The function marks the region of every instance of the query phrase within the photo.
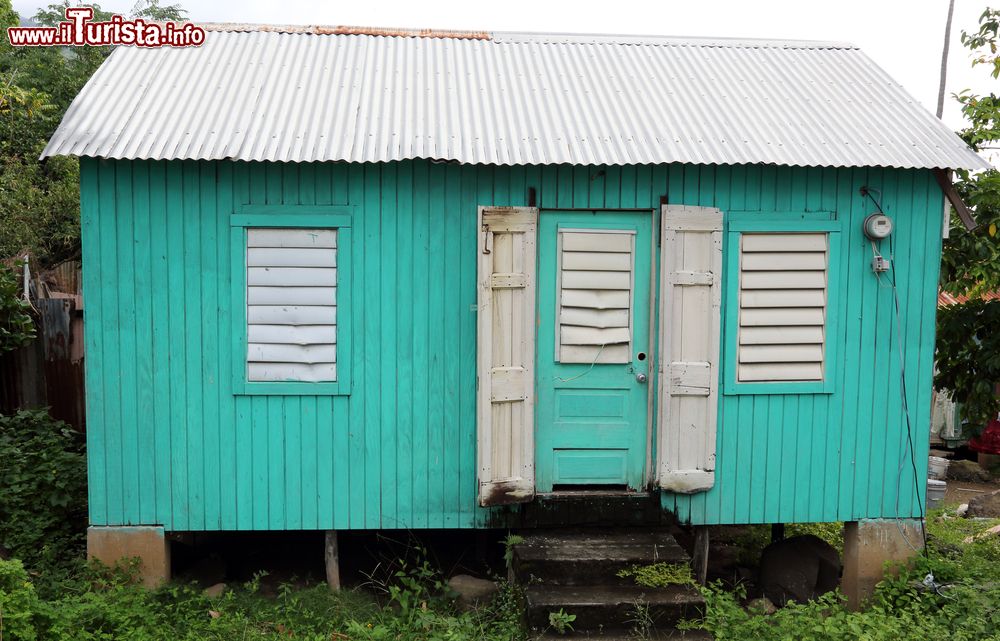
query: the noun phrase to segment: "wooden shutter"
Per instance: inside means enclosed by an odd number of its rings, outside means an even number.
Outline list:
[[[667,205],[662,208],[660,343],[659,371],[658,478],[661,489],[681,493],[691,493],[708,490],[714,483],[720,349],[722,252],[722,212],[712,208]]]
[[[247,381],[336,382],[336,296],[337,278],[336,259],[337,231],[333,229],[287,229],[260,228],[247,230],[247,297]]]
[[[742,233],[740,244],[739,303],[739,331],[737,377],[738,382],[819,381],[824,380],[824,343],[827,293],[828,237],[827,233]]]
[[[499,505],[530,501],[534,496],[534,380],[537,208],[480,208],[477,240],[478,280],[477,446],[479,478],[479,501],[482,506]]]
[[[635,232],[626,230],[578,230],[568,229],[559,231],[559,319],[556,361],[562,363],[631,363],[631,303],[634,284],[633,273]]]

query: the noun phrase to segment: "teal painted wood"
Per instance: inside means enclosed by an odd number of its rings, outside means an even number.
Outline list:
[[[648,385],[636,382],[636,373],[648,374],[648,361],[637,361],[637,353],[649,353],[649,316],[652,304],[650,279],[651,269],[652,215],[647,212],[553,212],[542,212],[538,230],[538,313],[536,349],[536,390],[535,451],[536,489],[540,492],[551,492],[554,484],[597,485],[625,485],[636,490],[644,488],[648,435]],[[560,364],[553,359],[558,333],[558,232],[564,229],[622,230],[633,232],[633,279],[631,360],[625,364]],[[591,408],[592,416],[603,420],[586,419],[587,408]]]
[[[675,203],[759,213],[759,221],[804,212],[835,212],[839,230],[840,296],[835,327],[838,367],[829,393],[721,394],[716,487],[704,494],[662,497],[664,507],[693,523],[802,522],[917,515],[924,493],[929,415],[942,198],[927,172],[853,169],[795,169],[751,166],[475,167],[415,162],[384,165],[84,161],[80,165],[86,316],[90,519],[97,525],[162,524],[167,530],[485,527],[489,513],[475,506],[475,214],[477,205],[524,205],[531,186],[543,208],[658,208],[661,195]],[[238,349],[233,340],[231,215],[245,205],[343,206],[352,207],[351,354],[352,384],[350,395],[252,396],[233,394],[231,368]],[[895,256],[902,333],[897,336],[892,290],[869,270],[871,248],[859,230],[872,205],[857,192],[864,183],[878,189],[898,231],[880,249]],[[900,338],[919,473],[913,479],[901,403]]]

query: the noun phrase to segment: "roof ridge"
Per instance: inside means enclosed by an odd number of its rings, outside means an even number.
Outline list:
[[[465,30],[425,28],[410,28],[334,25],[280,25],[249,23],[199,23],[206,31],[225,32],[262,32],[311,35],[344,35],[471,40],[487,40],[500,43],[575,44],[607,44],[663,46],[688,46],[754,48],[841,49],[858,49],[855,45],[843,42],[766,38],[684,36],[551,32]]]

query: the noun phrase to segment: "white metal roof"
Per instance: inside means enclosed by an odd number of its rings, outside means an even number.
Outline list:
[[[874,166],[912,168],[981,168],[986,163],[857,48],[847,44],[785,41],[469,32],[413,32],[369,29],[214,25],[202,47],[181,49],[118,47],[78,95],[42,155],[62,154],[127,159],[210,159],[371,162],[423,158],[487,164],[627,164],[681,162],[709,164],[764,163],[799,166]]]

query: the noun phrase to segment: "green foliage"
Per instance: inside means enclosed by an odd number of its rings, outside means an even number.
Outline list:
[[[0,638],[12,641],[33,641],[37,639],[35,620],[39,611],[39,602],[34,588],[20,560],[5,561],[0,560]]]
[[[504,549],[504,557],[505,564],[508,570],[512,569],[514,551],[514,547],[524,542],[524,537],[516,534],[508,534],[503,541]]]
[[[559,610],[549,613],[549,627],[561,635],[573,630],[572,623],[577,619],[576,615],[565,612],[561,607]]]
[[[822,522],[820,523],[803,523],[789,524],[786,528],[786,537],[805,535],[812,535],[821,539],[842,554],[843,550],[843,522]]]
[[[846,641],[860,639],[875,641],[899,641],[935,639],[966,641],[1000,638],[1000,537],[988,536],[969,544],[962,542],[968,537],[983,532],[999,521],[976,521],[938,516],[928,522],[931,556],[916,558],[910,567],[902,567],[898,576],[888,578],[881,583],[865,609],[859,612],[848,611],[839,593],[830,593],[808,604],[791,604],[770,615],[742,607],[746,594],[742,586],[730,592],[717,583],[702,590],[707,603],[704,619],[686,622],[683,627],[708,630],[720,641],[750,639],[782,641],[789,639],[810,639],[818,641]],[[933,573],[938,588],[924,586],[922,582],[927,573]]]
[[[619,571],[616,576],[623,578],[632,578],[638,586],[654,588],[666,587],[674,585],[694,585],[694,579],[689,565],[659,562],[649,565],[634,565]]]
[[[1000,334],[1000,314],[994,304],[984,304],[976,299],[984,292],[1000,291],[1000,173],[993,169],[973,174],[966,170],[957,171],[956,188],[967,204],[974,208],[979,228],[970,232],[953,216],[949,238],[943,242],[941,287],[950,293],[965,295],[973,302],[952,307],[938,314],[936,387],[952,391],[954,399],[961,404],[962,417],[971,423],[974,430],[979,429],[1000,410],[1000,400],[984,389],[1000,379],[1000,354],[997,342],[988,338]],[[996,149],[1000,140],[1000,98],[996,94],[982,95],[964,92],[956,96],[968,124],[959,134],[975,150]],[[974,66],[986,65],[994,79],[1000,74],[1000,56],[998,52],[998,29],[1000,25],[1000,10],[987,8],[980,17],[978,28],[973,32],[963,31],[961,41],[972,53]]]
[[[51,419],[45,411],[19,411],[14,416],[0,416],[0,505],[0,543],[39,577],[36,582],[43,593],[57,591],[62,582],[79,570],[83,556],[83,535],[86,524],[86,463],[82,437],[63,422]]]
[[[106,641],[124,639],[136,641],[199,641],[208,640],[273,641],[293,639],[305,641],[373,641],[377,640],[450,641],[468,640],[517,641],[526,638],[519,625],[519,596],[515,588],[506,583],[492,603],[477,610],[458,613],[445,593],[427,591],[438,582],[421,567],[410,568],[400,579],[395,597],[383,608],[368,594],[352,591],[331,592],[325,585],[309,587],[281,586],[273,598],[260,593],[260,577],[211,599],[194,585],[171,585],[153,592],[136,585],[134,564],[110,569],[95,565],[85,570],[77,582],[67,585],[62,593],[47,600],[40,600],[19,561],[0,561],[0,608],[4,641]]]
[[[77,158],[51,158],[41,164],[38,157],[73,99],[113,49],[109,47],[11,47],[7,41],[5,27],[0,36],[0,259],[27,252],[44,268],[80,256],[79,165]],[[93,4],[63,0],[39,10],[33,18],[41,26],[52,26],[65,19],[65,8],[82,4],[94,7],[94,20],[106,20],[112,15]],[[136,5],[131,16],[151,20],[181,20],[185,12],[178,4],[161,5],[159,0],[143,0]],[[19,18],[9,0],[0,0],[0,24],[18,24]]]
[[[30,308],[28,304],[20,298],[20,288],[15,274],[0,264],[0,354],[13,350],[25,344],[35,336],[35,331],[32,319],[29,312]]]
[[[937,346],[936,350],[937,368],[935,383],[939,388],[960,391],[961,409],[962,418],[968,421],[973,431],[980,431],[1000,410],[1000,399],[995,394],[994,385],[1000,378],[1000,301],[986,301],[974,299],[965,303],[940,309],[938,315]]]
[[[970,33],[963,30],[961,38],[962,45],[974,52],[973,65],[985,64],[992,67],[991,74],[994,79],[1000,77],[1000,55],[998,55],[998,32],[1000,32],[1000,10],[988,8],[980,15],[978,30]]]

